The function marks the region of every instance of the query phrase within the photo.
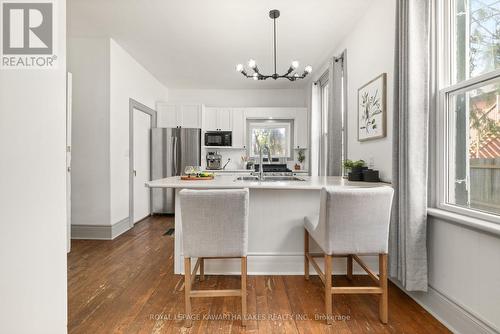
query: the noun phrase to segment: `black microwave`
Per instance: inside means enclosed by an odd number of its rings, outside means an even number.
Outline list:
[[[232,132],[230,131],[209,131],[205,132],[205,146],[232,146]]]

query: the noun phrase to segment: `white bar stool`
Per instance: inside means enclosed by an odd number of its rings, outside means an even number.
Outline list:
[[[191,327],[192,323],[191,316],[191,298],[202,297],[216,297],[237,296],[242,298],[242,323],[244,327],[247,310],[246,300],[247,290],[247,265],[249,193],[248,189],[235,189],[227,190],[180,190],[180,200],[182,228],[185,281],[185,301],[186,327]],[[241,258],[241,289],[227,290],[190,290],[199,267],[200,271],[200,280],[204,280],[204,259],[220,259],[223,258]],[[191,257],[198,258],[193,271],[191,272]]]
[[[388,239],[392,201],[394,190],[388,186],[380,187],[354,188],[341,189],[337,188],[323,188],[321,192],[321,199],[319,216],[311,217],[305,217],[305,236],[304,240],[305,260],[305,278],[309,280],[309,263],[311,263],[325,286],[325,306],[328,325],[333,323],[332,307],[333,301],[333,294],[379,294],[379,319],[385,325],[388,321],[387,265]],[[352,280],[352,264],[353,259],[360,265],[375,282],[377,286],[369,287],[332,287],[332,257],[347,257],[347,277]],[[376,275],[357,255],[379,255],[379,275]],[[324,254],[313,254],[309,252],[309,235],[316,242]],[[324,274],[314,258],[324,256]]]

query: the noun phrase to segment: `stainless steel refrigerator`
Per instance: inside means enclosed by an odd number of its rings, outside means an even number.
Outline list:
[[[201,129],[185,128],[152,128],[152,159],[151,163],[152,171],[152,180],[160,179],[172,176],[178,176],[182,174],[186,166],[201,166]],[[153,213],[165,213],[170,214],[175,212],[175,190],[170,188],[162,189],[156,188],[152,190],[152,209]]]

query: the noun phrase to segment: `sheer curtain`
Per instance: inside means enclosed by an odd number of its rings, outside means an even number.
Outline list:
[[[407,291],[427,291],[427,282],[428,278],[426,238],[427,216],[428,143],[428,124],[430,107],[432,102],[431,87],[431,48],[432,12],[432,0],[397,0],[396,19],[396,34],[394,88],[395,94],[393,140],[393,174],[392,178],[395,190],[393,213],[391,224],[389,249],[390,275],[399,280]]]
[[[329,88],[330,92],[328,106],[328,127],[327,150],[327,158],[326,175],[331,176],[342,176],[342,160],[343,156],[342,152],[343,148],[343,119],[345,104],[343,101],[344,95],[343,82],[345,79],[345,72],[346,53],[345,51],[338,57],[332,59],[329,70]]]

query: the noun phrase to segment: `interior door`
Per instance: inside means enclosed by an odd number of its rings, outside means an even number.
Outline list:
[[[71,162],[72,140],[71,142],[72,134],[72,73],[68,72],[67,75],[67,90],[66,127],[66,170],[66,196],[67,228],[67,252],[69,253],[71,249]]]
[[[133,209],[133,222],[135,223],[150,215],[150,189],[145,186],[145,182],[151,180],[151,116],[139,110],[134,109],[133,122],[133,158],[134,162]]]

